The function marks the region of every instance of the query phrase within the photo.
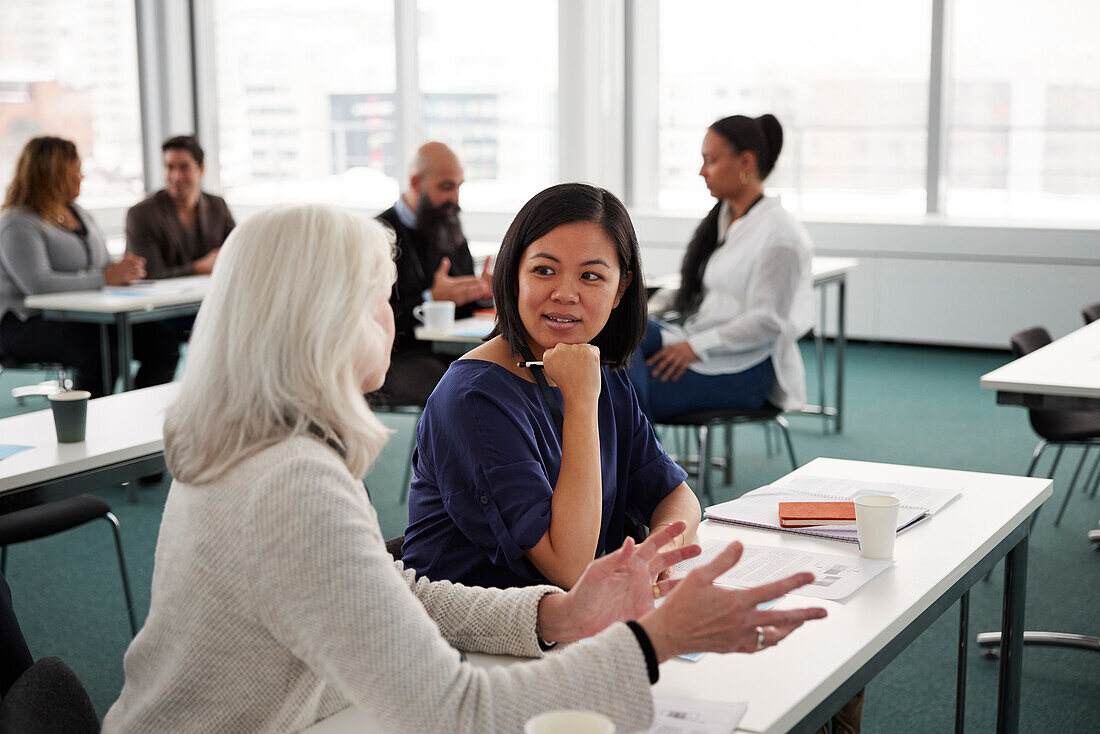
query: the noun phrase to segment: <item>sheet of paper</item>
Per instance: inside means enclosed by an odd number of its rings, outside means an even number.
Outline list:
[[[12,445],[0,444],[0,460],[8,457],[25,450],[32,448],[31,446],[21,445]]]
[[[655,711],[654,724],[646,734],[734,734],[747,708],[747,702],[723,703],[654,694],[653,698]]]
[[[960,495],[960,488],[948,489],[925,487],[896,483],[869,482],[844,478],[835,478],[802,475],[786,478],[775,483],[773,487],[789,489],[808,494],[840,498],[851,498],[863,494],[884,494],[897,497],[902,505],[925,508],[934,515],[940,510]]]
[[[779,580],[797,572],[809,571],[815,575],[815,582],[791,592],[797,595],[838,601],[848,597],[881,572],[892,565],[893,561],[865,559],[861,557],[807,552],[790,549],[745,544],[743,556],[736,565],[716,580],[719,585],[743,588],[753,587]],[[701,555],[678,564],[674,576],[683,576],[696,567],[708,563],[729,544],[723,541],[711,540],[703,543]]]

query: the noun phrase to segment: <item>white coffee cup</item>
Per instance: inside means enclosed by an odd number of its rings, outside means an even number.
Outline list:
[[[857,534],[860,552],[863,557],[874,559],[892,559],[897,529],[899,499],[893,496],[868,494],[854,497]]]
[[[455,317],[455,303],[450,301],[427,301],[413,308],[412,315],[430,331],[447,331],[453,328]]]
[[[616,729],[613,721],[606,716],[595,712],[576,710],[560,710],[542,713],[531,718],[526,722],[524,730],[525,734],[614,734]]]

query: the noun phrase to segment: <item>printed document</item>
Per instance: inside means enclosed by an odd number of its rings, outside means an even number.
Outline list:
[[[797,572],[808,571],[814,574],[815,581],[793,592],[798,595],[839,601],[851,595],[868,581],[892,565],[893,561],[867,559],[862,557],[815,553],[791,549],[745,544],[743,554],[737,565],[716,579],[718,585],[742,588],[754,587],[779,580]],[[676,566],[674,575],[678,577],[685,575],[694,568],[708,563],[730,543],[725,541],[709,540],[702,544],[702,552],[699,556],[682,562]]]
[[[747,708],[747,704],[743,702],[729,703],[722,703],[655,694],[653,698],[655,711],[654,724],[645,734],[734,734]]]

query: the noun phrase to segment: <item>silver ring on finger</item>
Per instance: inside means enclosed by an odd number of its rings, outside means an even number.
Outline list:
[[[765,646],[765,632],[763,626],[755,626],[756,638],[756,651],[762,650]]]

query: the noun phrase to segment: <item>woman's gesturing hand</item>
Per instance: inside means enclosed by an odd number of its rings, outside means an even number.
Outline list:
[[[684,560],[697,556],[701,551],[697,544],[664,551],[660,550],[684,531],[686,524],[682,521],[676,521],[654,532],[639,546],[628,537],[620,549],[590,563],[573,588],[565,595],[556,594],[544,597],[539,610],[539,629],[545,640],[571,641],[593,635],[615,622],[639,619],[654,609],[655,584],[662,596],[671,592],[680,581],[676,580],[656,581],[661,572]]]
[[[568,344],[562,343],[545,351],[542,358],[545,373],[561,390],[566,401],[581,399],[598,400],[601,389],[600,354],[599,348],[590,344]]]
[[[744,550],[740,542],[733,542],[709,563],[694,570],[675,585],[662,605],[639,620],[649,635],[660,662],[678,654],[694,652],[738,652],[751,653],[776,644],[808,620],[824,618],[827,612],[820,607],[792,610],[758,610],[757,605],[779,597],[811,582],[814,577],[809,573],[798,573],[778,581],[749,589],[724,588],[714,584],[715,580],[737,563]],[[764,633],[761,640],[758,629]]]

